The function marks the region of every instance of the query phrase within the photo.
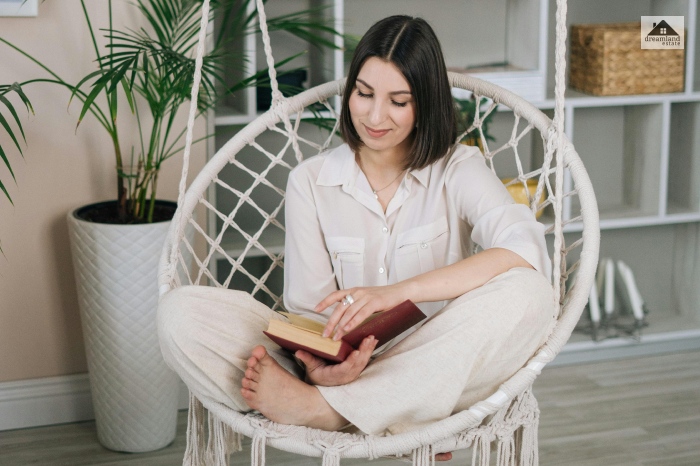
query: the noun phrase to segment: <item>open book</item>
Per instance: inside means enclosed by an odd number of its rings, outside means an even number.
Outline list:
[[[272,340],[284,348],[293,351],[300,349],[330,361],[341,362],[345,360],[353,350],[357,349],[365,337],[372,335],[377,339],[377,348],[415,325],[427,317],[411,300],[407,300],[397,306],[387,311],[373,314],[357,327],[339,340],[335,341],[328,337],[324,338],[322,334],[325,324],[295,314],[281,313],[287,317],[287,322],[275,319],[270,321],[267,331],[262,332]]]

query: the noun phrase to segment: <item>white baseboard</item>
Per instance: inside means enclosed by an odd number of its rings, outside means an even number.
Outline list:
[[[94,418],[88,373],[81,374],[24,380],[0,383],[0,431],[90,420]],[[178,402],[178,409],[188,409],[188,391],[185,385],[180,381],[180,390]]]

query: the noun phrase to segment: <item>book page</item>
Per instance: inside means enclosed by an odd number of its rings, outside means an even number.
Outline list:
[[[340,341],[335,341],[329,338],[322,337],[320,333],[276,319],[270,320],[267,332],[289,342],[293,342],[302,345],[319,350],[330,355],[337,355],[343,343]],[[284,346],[281,342],[277,342],[282,346]]]
[[[280,314],[286,317],[293,326],[321,335],[326,325],[317,321],[301,316],[285,312],[280,312]]]

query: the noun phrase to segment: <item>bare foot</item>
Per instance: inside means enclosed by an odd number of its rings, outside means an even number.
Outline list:
[[[307,384],[293,376],[283,368],[268,354],[263,346],[255,346],[247,363],[247,369],[242,383],[241,394],[250,408],[258,410],[270,420],[284,424],[299,425],[327,430],[336,430],[347,424],[346,420],[331,408],[315,387]]]
[[[435,460],[438,461],[448,461],[452,459],[452,454],[451,452],[447,452],[445,453],[440,453],[435,455]]]

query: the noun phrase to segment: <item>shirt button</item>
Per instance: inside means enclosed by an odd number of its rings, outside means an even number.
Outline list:
[[[420,244],[420,246],[422,249],[426,249],[428,247],[427,243],[424,242]]]
[[[382,266],[382,268],[379,268],[379,273],[382,274],[386,271],[385,270]]]
[[[388,228],[387,227],[383,227],[382,230],[385,234],[386,233],[388,232]]]

